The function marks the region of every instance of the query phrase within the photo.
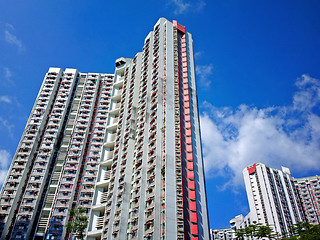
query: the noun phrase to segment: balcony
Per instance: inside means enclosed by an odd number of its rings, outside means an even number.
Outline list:
[[[104,187],[108,185],[110,180],[110,178],[111,170],[108,170],[104,167],[103,166],[100,170],[100,175],[99,179],[96,184],[97,187]]]
[[[114,87],[118,87],[119,88],[123,86],[124,78],[124,76],[122,76],[122,77],[118,75],[119,76],[116,76],[114,84]]]
[[[106,140],[105,144],[104,142],[104,147],[107,148],[113,148],[115,143],[116,137],[117,139],[117,134],[115,133],[110,133],[110,131],[107,135]]]
[[[121,97],[123,90],[121,89],[115,89],[113,95],[111,99],[115,101],[118,101],[122,98]]]
[[[107,202],[108,198],[108,192],[104,192],[101,194],[100,203],[102,204]]]
[[[105,216],[99,216],[101,217],[97,217],[96,222],[96,228],[99,229],[97,228],[102,228],[103,227],[104,217]]]
[[[107,151],[105,152],[103,161],[105,162],[106,161],[112,160],[114,155],[114,151],[113,150],[111,151]]]
[[[55,197],[55,194],[53,193],[48,193],[47,196],[45,203],[44,209],[45,208],[51,209],[52,207],[53,202]]]
[[[110,178],[110,176],[111,170],[106,171],[103,175],[103,179],[104,181],[108,181]]]
[[[114,115],[118,115],[118,114],[120,110],[121,103],[119,102],[112,102],[111,105],[110,109],[109,114]]]

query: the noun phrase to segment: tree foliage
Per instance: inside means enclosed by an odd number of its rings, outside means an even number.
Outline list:
[[[66,227],[68,232],[73,234],[77,236],[80,240],[84,239],[84,234],[86,229],[88,225],[88,220],[86,215],[85,214],[86,210],[84,208],[78,207],[80,208],[71,208],[70,213],[70,221],[64,226]]]
[[[248,226],[244,228],[237,230],[235,234],[237,239],[240,240],[248,239],[250,236],[250,239],[261,239],[265,237],[272,238],[274,235],[270,226],[264,226],[261,224],[254,221],[253,224],[251,224]]]
[[[296,224],[290,229],[291,237],[283,238],[283,240],[294,240],[298,239],[305,240],[320,240],[320,225],[311,225],[310,223],[306,222],[300,222]]]
[[[289,237],[283,237],[278,233],[273,233],[270,226],[264,226],[258,223],[254,222],[254,223],[250,225],[245,228],[240,229],[236,231],[236,239],[240,240],[251,239],[261,239],[265,237],[271,239],[294,240],[320,240],[320,225],[312,225],[307,222],[300,222],[296,224],[290,229],[289,233],[283,234],[286,236],[291,236]]]

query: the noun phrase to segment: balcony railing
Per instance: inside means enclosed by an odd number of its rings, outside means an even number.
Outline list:
[[[103,177],[103,181],[104,179],[106,181],[110,179],[111,170],[109,170],[105,172]]]
[[[105,216],[101,216],[97,218],[96,223],[96,228],[99,229],[97,228],[102,228],[103,227],[104,217]]]

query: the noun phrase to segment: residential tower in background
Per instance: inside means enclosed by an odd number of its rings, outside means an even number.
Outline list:
[[[282,171],[271,168],[261,163],[257,163],[244,169],[243,172],[249,205],[250,209],[250,213],[244,218],[240,228],[248,226],[254,222],[264,225],[269,225],[273,230],[273,231],[281,234],[288,233],[291,227],[298,222],[306,221],[305,220],[298,193],[294,183],[294,180],[288,168],[282,167]]]
[[[320,211],[319,213],[320,207],[320,177],[318,176],[310,176],[312,177],[296,178],[294,179],[302,204],[303,209],[307,219],[309,223],[315,225],[320,224]]]

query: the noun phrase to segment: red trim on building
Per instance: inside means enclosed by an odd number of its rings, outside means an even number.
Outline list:
[[[198,234],[198,225],[196,224],[192,225],[191,226],[191,234],[194,235]]]
[[[185,27],[179,24],[179,22],[178,24],[176,20],[173,20],[173,26],[177,27],[177,30],[181,31],[179,32],[185,33]]]
[[[195,212],[191,212],[190,215],[190,221],[194,223],[198,222],[197,221],[197,213]]]
[[[191,200],[195,200],[196,198],[195,191],[190,190],[189,193],[189,197]]]
[[[194,179],[194,172],[192,171],[188,171],[188,178],[190,179]]]
[[[254,174],[256,170],[256,164],[253,164],[253,166],[249,168],[248,169],[249,175]]]
[[[194,201],[190,201],[189,204],[191,212],[192,211],[196,211],[196,202]]]

